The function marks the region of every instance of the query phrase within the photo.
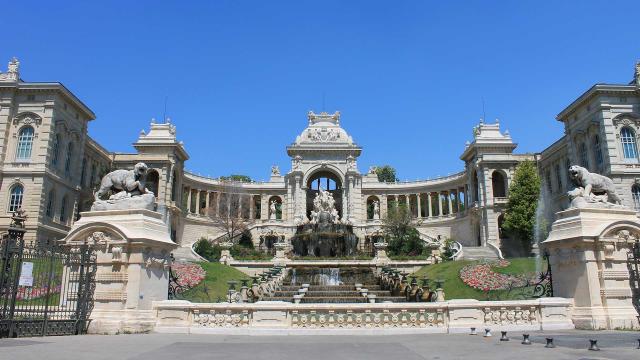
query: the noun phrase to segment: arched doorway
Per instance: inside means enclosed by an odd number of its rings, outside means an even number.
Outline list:
[[[333,196],[335,203],[335,207],[341,219],[343,215],[342,208],[342,195],[343,193],[341,180],[337,175],[329,171],[320,171],[310,176],[307,182],[306,211],[307,218],[311,218],[311,213],[313,209],[313,202],[320,189],[330,192]]]

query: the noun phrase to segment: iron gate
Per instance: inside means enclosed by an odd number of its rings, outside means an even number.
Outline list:
[[[94,249],[87,245],[82,245],[71,247],[62,247],[55,245],[36,245],[24,242],[26,216],[21,211],[13,215],[8,232],[0,240],[0,338],[11,337],[82,334],[86,332],[95,286],[96,257]]]
[[[630,285],[632,292],[632,301],[635,308],[638,313],[640,319],[640,241],[636,241],[631,248],[627,255],[628,257],[628,261],[627,263],[630,276]]]

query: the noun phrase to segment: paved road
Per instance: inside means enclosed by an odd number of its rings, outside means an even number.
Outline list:
[[[392,360],[453,359],[470,358],[480,360],[521,359],[640,359],[640,351],[637,347],[638,332],[594,332],[569,331],[563,332],[530,333],[534,344],[529,346],[521,345],[521,333],[509,333],[510,341],[502,343],[496,333],[491,339],[480,336],[436,334],[422,335],[358,336],[257,336],[183,335],[152,334],[142,335],[49,337],[45,338],[5,339],[0,340],[0,359],[41,360],[72,359],[92,360],[97,359],[183,360],[190,359],[261,360],[343,360]],[[598,352],[587,351],[589,337],[597,339],[602,350]],[[553,336],[557,347],[551,350],[544,347],[544,336]]]

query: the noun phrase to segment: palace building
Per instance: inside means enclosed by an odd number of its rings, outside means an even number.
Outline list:
[[[556,116],[565,126],[565,135],[538,154],[514,154],[517,146],[508,132],[500,130],[500,123],[480,123],[473,130],[473,138],[461,150],[461,172],[449,176],[418,181],[389,183],[379,182],[374,169],[360,172],[358,158],[363,150],[344,129],[340,113],[308,113],[305,127],[286,150],[292,162],[288,169],[271,168],[271,180],[264,182],[230,182],[200,176],[184,170],[189,157],[184,145],[177,139],[175,126],[170,123],[151,123],[148,133],[142,132],[134,142],[135,154],[110,153],[88,135],[88,124],[97,117],[80,99],[60,83],[25,82],[20,79],[19,62],[13,58],[6,73],[0,73],[0,141],[1,151],[0,226],[7,229],[12,211],[22,207],[28,214],[26,238],[38,242],[50,242],[64,237],[83,211],[89,210],[94,197],[93,192],[103,175],[112,169],[131,168],[139,161],[148,164],[147,187],[156,194],[158,207],[170,229],[172,239],[182,245],[178,255],[189,256],[191,245],[201,238],[216,239],[222,235],[213,222],[214,217],[231,212],[249,220],[253,243],[266,250],[271,250],[274,239],[291,241],[300,227],[312,221],[315,197],[323,190],[332,193],[337,220],[356,235],[358,250],[370,251],[375,238],[381,235],[382,222],[393,203],[405,203],[415,219],[422,238],[429,243],[452,239],[463,245],[465,257],[497,257],[510,247],[500,228],[515,167],[526,158],[538,164],[545,196],[555,201],[546,202],[559,208],[545,209],[550,225],[554,213],[567,204],[566,191],[572,187],[567,171],[569,165],[576,164],[612,178],[625,205],[640,210],[640,155],[638,151],[638,134],[640,130],[640,66],[636,66],[634,80],[628,84],[596,84]],[[232,206],[232,195],[239,199],[237,206]]]

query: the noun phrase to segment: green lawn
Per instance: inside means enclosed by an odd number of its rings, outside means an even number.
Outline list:
[[[206,275],[204,280],[194,288],[187,291],[180,296],[181,299],[188,300],[194,302],[217,302],[219,298],[224,300],[227,294],[228,288],[227,281],[234,280],[238,281],[237,289],[240,289],[240,279],[251,279],[247,275],[229,266],[214,262],[197,262],[206,271]]]
[[[445,262],[433,265],[428,265],[413,274],[419,278],[427,276],[431,280],[444,279],[444,289],[446,299],[470,299],[485,300],[498,298],[502,300],[515,299],[518,295],[514,293],[507,293],[507,291],[492,291],[488,294],[482,291],[473,288],[463,283],[459,276],[459,272],[464,266],[474,263],[474,261],[466,261],[453,261]],[[502,268],[498,268],[492,267],[493,271],[508,274],[512,274],[535,273],[536,269],[535,258],[517,258],[515,259],[508,259],[511,263],[508,267]],[[542,267],[546,269],[546,265]]]

